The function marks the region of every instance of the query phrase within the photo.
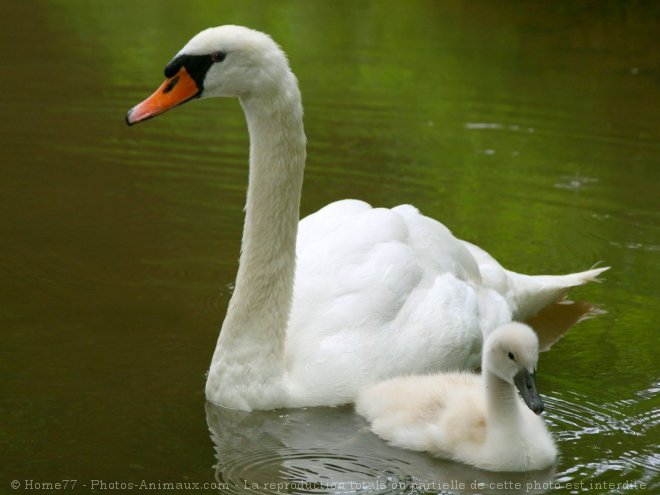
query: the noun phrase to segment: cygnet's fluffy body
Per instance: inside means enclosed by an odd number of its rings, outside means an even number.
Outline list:
[[[499,328],[490,335],[485,344],[482,375],[467,373],[449,373],[430,375],[399,377],[379,383],[362,391],[356,403],[357,411],[369,421],[373,432],[394,445],[411,450],[423,451],[492,471],[523,471],[544,469],[554,463],[557,453],[554,442],[539,414],[544,409],[533,378],[538,354],[538,340],[533,331],[524,324],[511,323]],[[520,390],[524,401],[518,396],[515,387]]]

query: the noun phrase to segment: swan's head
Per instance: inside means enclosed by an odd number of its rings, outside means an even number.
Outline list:
[[[519,323],[512,322],[498,328],[489,335],[485,343],[483,369],[493,373],[502,379],[516,386],[528,407],[537,414],[543,413],[543,403],[536,386],[535,379],[535,374],[538,357],[538,338],[533,330],[529,326]]]
[[[196,98],[218,96],[246,98],[257,95],[268,96],[282,90],[283,85],[291,84],[295,85],[295,79],[289,68],[286,56],[276,43],[266,34],[240,26],[227,25],[204,30],[193,37],[175,56],[167,65],[164,71],[166,79],[156,92],[128,112],[126,120],[131,125],[156,116],[174,107]]]

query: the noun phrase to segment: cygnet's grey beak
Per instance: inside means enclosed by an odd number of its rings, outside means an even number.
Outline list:
[[[514,382],[524,401],[529,408],[537,415],[541,414],[544,410],[543,402],[537,390],[535,379],[535,372],[530,373],[527,369],[523,369],[514,376]]]

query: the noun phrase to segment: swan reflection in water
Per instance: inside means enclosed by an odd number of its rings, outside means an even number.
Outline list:
[[[370,432],[367,422],[356,414],[352,405],[330,408],[324,407],[245,412],[206,403],[206,418],[216,456],[215,479],[229,488],[222,493],[308,493],[312,494],[389,493],[499,493],[544,493],[558,486],[554,478],[556,468],[524,473],[497,473],[485,471],[455,462],[435,458],[428,454],[409,451],[390,446]],[[530,321],[539,334],[542,349],[546,350],[578,322],[599,312],[589,303],[564,301],[549,308]]]
[[[237,411],[206,403],[206,417],[216,453],[215,477],[217,482],[229,485],[228,493],[334,493],[339,494],[362,493],[435,493],[450,490],[456,493],[542,493],[552,486],[554,469],[527,473],[491,473],[458,463],[434,458],[427,454],[409,451],[390,446],[370,432],[367,422],[354,412],[353,406],[308,408],[250,412]]]

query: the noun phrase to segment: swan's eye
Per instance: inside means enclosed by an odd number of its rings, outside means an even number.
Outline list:
[[[508,356],[510,359],[515,361],[515,357],[513,353],[511,351],[510,353],[509,351]]]
[[[224,52],[219,51],[212,54],[211,55],[211,59],[213,63],[221,62],[225,59],[226,55]]]

